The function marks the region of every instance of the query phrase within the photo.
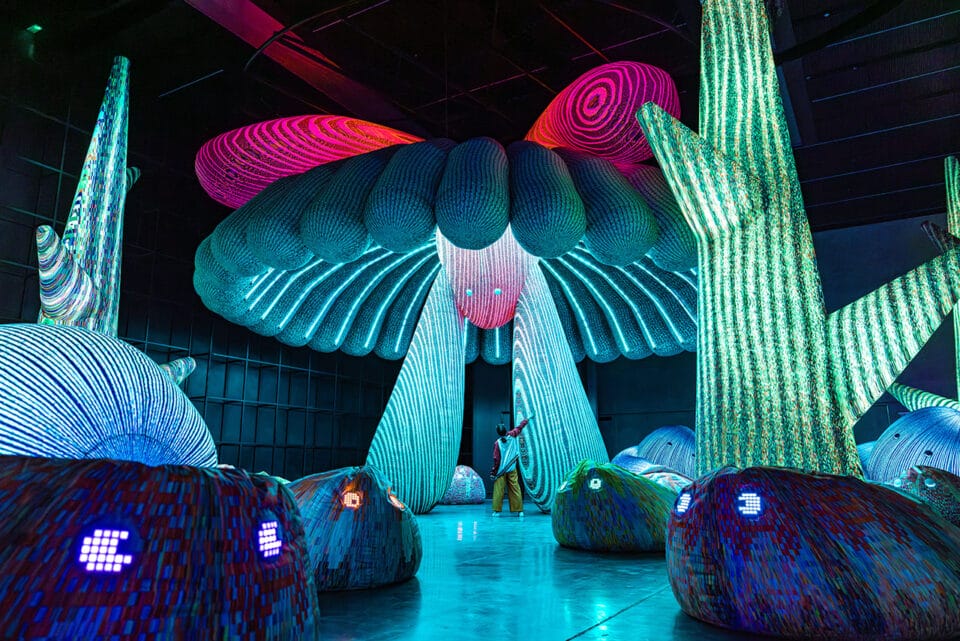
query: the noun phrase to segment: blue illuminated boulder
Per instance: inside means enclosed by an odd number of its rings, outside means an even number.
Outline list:
[[[69,460],[0,455],[0,634],[3,638],[108,640],[123,639],[218,639],[296,641],[315,638],[319,612],[300,518],[291,495],[273,480],[238,470],[169,466],[153,467],[134,462],[105,460]]]
[[[326,591],[370,588],[408,580],[416,574],[422,558],[422,543],[416,517],[394,494],[386,477],[374,466],[343,468],[304,477],[286,486],[293,494],[302,514],[317,590]]]
[[[703,621],[742,632],[799,639],[892,640],[949,639],[960,630],[960,608],[956,607],[960,586],[960,530],[921,503],[888,488],[852,477],[802,473],[793,469],[756,467],[747,469],[723,468],[697,480],[679,495],[668,521],[666,556],[670,585],[684,613]]]
[[[473,468],[463,465],[457,465],[450,486],[441,499],[439,504],[446,505],[473,504],[480,504],[484,502],[486,497],[486,490],[482,479]]]
[[[555,539],[563,546],[593,551],[626,552],[660,551],[664,550],[665,524],[676,495],[673,491],[655,482],[611,464],[599,464],[590,460],[584,460],[569,474],[559,490],[551,514],[552,526]]]
[[[931,466],[960,475],[960,412],[948,407],[933,406],[919,409],[906,414],[890,425],[877,440],[866,469],[867,478],[881,482],[887,482],[897,478],[915,465]]]
[[[636,447],[634,455],[647,460],[651,463],[669,468],[689,478],[694,478],[696,474],[696,442],[694,430],[682,425],[673,425],[658,428],[646,436]]]

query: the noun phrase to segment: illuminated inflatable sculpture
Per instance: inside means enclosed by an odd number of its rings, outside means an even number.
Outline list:
[[[660,551],[664,550],[665,526],[671,508],[676,498],[676,493],[655,482],[611,464],[599,464],[586,459],[571,472],[559,489],[551,514],[554,537],[562,546],[595,551],[618,552],[637,552]]]
[[[467,465],[457,465],[449,488],[438,503],[442,505],[481,504],[486,500],[486,490],[482,479],[477,472]]]
[[[372,466],[344,468],[301,478],[288,485],[302,514],[316,588],[320,591],[344,590],[370,588],[411,579],[416,574],[422,558],[422,545],[416,517],[398,498],[381,472]]]
[[[955,604],[960,589],[960,530],[920,503],[880,485],[863,482],[851,476],[805,474],[791,469],[754,467],[740,471],[726,467],[699,479],[678,496],[667,526],[666,553],[670,584],[684,612],[709,623],[742,632],[792,638],[854,641],[872,639],[914,641],[952,638],[960,628],[960,611]]]
[[[899,477],[915,465],[939,468],[954,474],[960,474],[960,412],[946,407],[932,406],[916,410],[903,416],[889,426],[877,440],[870,457],[866,471],[868,478],[880,482],[889,482]]]
[[[636,446],[635,455],[653,464],[672,469],[689,478],[696,477],[696,438],[693,430],[685,426],[676,425],[660,427],[649,434]]]
[[[580,97],[557,96],[589,116],[591,125],[612,133],[610,144],[586,151],[564,127],[551,127],[551,149],[536,141],[540,127],[506,149],[489,137],[457,143],[442,139],[394,145],[359,154],[368,132],[384,141],[396,135],[367,122],[347,132],[334,117],[311,117],[311,126],[324,132],[316,156],[341,158],[271,183],[224,220],[197,250],[194,285],[206,306],[232,321],[291,345],[307,345],[316,350],[406,359],[366,460],[391,478],[398,496],[417,514],[431,510],[448,488],[458,453],[463,406],[463,366],[479,356],[492,363],[513,362],[516,418],[536,413],[538,425],[525,433],[521,468],[530,498],[547,511],[566,472],[585,458],[606,461],[606,452],[574,363],[585,356],[597,361],[674,354],[693,347],[696,330],[694,240],[657,169],[636,165],[645,144],[639,124],[628,116],[639,95],[660,95],[669,109],[676,111],[675,89],[650,84],[670,82],[665,73],[637,63],[611,63],[588,73],[576,82]],[[198,155],[197,168],[204,184],[232,182],[233,193],[255,191],[264,178],[289,172],[288,150],[300,150],[304,139],[277,120],[268,127],[281,152],[263,144],[249,154],[231,141],[256,141],[263,123],[223,135],[215,146],[232,145],[228,153]],[[246,174],[234,170],[242,156]],[[302,120],[290,119],[290,128],[301,127]]]
[[[868,476],[868,463],[877,441],[870,441],[868,442],[857,444],[857,449],[861,464],[861,466],[866,476]]]
[[[926,504],[939,515],[956,526],[960,527],[960,476],[935,467],[917,465],[912,467],[892,482],[893,486],[918,498]]]
[[[933,241],[942,252],[958,245],[956,235],[960,234],[960,161],[955,157],[946,157],[944,165],[946,199],[947,231],[929,222],[924,223],[923,227]],[[895,383],[888,388],[889,392],[910,411],[929,407],[946,407],[960,412],[960,402],[954,399],[948,398],[901,384]],[[960,314],[954,314],[955,357],[956,361],[955,370],[958,394],[960,394]]]
[[[0,325],[0,453],[59,458],[107,458],[137,461],[151,465],[176,464],[211,466],[217,463],[216,448],[206,424],[182,390],[146,355],[124,342],[84,328],[25,324]]]
[[[216,465],[216,448],[201,416],[176,386],[194,369],[194,359],[184,358],[159,366],[116,338],[119,301],[123,211],[126,192],[140,173],[126,166],[126,155],[129,61],[119,56],[114,63],[62,239],[48,225],[37,228],[37,242],[41,308],[37,326],[9,325],[0,327],[0,448],[0,453],[69,458],[117,458],[152,464]]]
[[[841,309],[827,315],[808,222],[805,212],[768,35],[768,22],[761,0],[708,0],[703,3],[699,136],[656,106],[647,102],[637,116],[698,243],[698,313],[697,470],[702,473],[721,465],[778,465],[843,474],[862,473],[851,427],[895,379],[953,307],[960,289],[960,250],[953,249]]]
[[[0,459],[0,581],[0,628],[8,638],[109,640],[118,639],[235,639],[239,641],[297,641],[316,638],[319,610],[300,517],[290,494],[274,481],[239,471],[181,466],[148,467],[135,462],[100,460],[73,461],[3,455]]]

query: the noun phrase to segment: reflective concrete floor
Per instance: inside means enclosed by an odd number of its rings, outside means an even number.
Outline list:
[[[490,517],[490,501],[480,506],[438,506],[429,514],[418,517],[425,552],[418,575],[409,582],[376,590],[330,593],[320,595],[322,640],[419,640],[446,639],[495,641],[517,639],[527,641],[575,639],[728,641],[753,637],[731,633],[696,621],[681,613],[668,584],[663,555],[621,555],[588,553],[561,548],[553,538],[550,518],[528,503],[527,518],[520,520],[506,512],[499,518]]]

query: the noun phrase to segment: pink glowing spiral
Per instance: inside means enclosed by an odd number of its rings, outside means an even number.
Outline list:
[[[282,177],[301,173],[320,165],[393,145],[417,142],[423,139],[398,130],[350,117],[327,115],[309,115],[283,118],[253,124],[226,132],[206,142],[198,151],[195,162],[195,170],[202,188],[216,201],[234,208],[240,207],[267,186]]]
[[[626,61],[605,64],[588,71],[560,92],[548,106],[527,134],[526,139],[550,147],[567,147],[608,159],[625,172],[653,155],[635,115],[643,103],[652,101],[676,118],[680,114],[678,93],[672,78],[662,69],[648,64]]]

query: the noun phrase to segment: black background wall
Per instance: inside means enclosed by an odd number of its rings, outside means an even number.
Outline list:
[[[128,196],[124,235],[120,336],[160,362],[187,355],[197,358],[198,367],[184,387],[210,427],[224,462],[292,478],[330,468],[361,463],[401,365],[374,357],[360,358],[290,348],[222,320],[204,308],[192,288],[193,253],[200,240],[229,212],[205,196],[192,173],[192,158],[202,139],[183,136],[182,118],[219,90],[215,80],[200,93],[182,92],[174,103],[138,88],[134,60],[130,121],[129,164],[139,166],[144,174]],[[36,66],[6,68],[0,86],[0,322],[35,322],[38,306],[34,229],[41,224],[51,224],[61,233],[110,68],[106,58],[82,75],[63,72],[53,76]],[[693,425],[695,400],[695,354],[686,353],[674,357],[596,364],[584,362],[579,367],[610,454],[636,443],[657,426],[673,424]],[[934,255],[917,219],[863,227],[819,232],[815,237],[829,310],[835,309]],[[496,422],[508,422],[511,410],[510,367],[477,363],[467,367],[467,397],[460,462],[471,464],[486,478]],[[947,321],[899,380],[946,395],[954,395],[952,323]],[[260,86],[251,89],[261,110],[237,110],[211,115],[205,136],[277,113],[293,113],[282,97]],[[904,409],[886,395],[857,426],[858,441],[874,439]],[[233,100],[249,106],[249,96],[218,95],[218,105]]]

